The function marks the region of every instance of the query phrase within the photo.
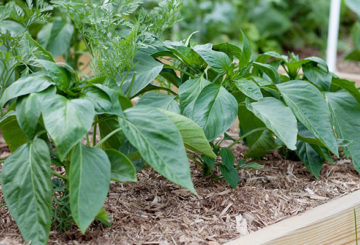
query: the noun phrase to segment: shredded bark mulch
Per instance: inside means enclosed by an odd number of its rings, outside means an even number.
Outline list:
[[[303,212],[330,200],[360,189],[360,176],[353,168],[350,160],[342,159],[337,159],[336,165],[325,164],[318,180],[308,172],[301,162],[286,160],[275,152],[257,162],[266,166],[261,170],[239,170],[241,180],[237,189],[231,189],[224,180],[216,180],[202,176],[200,168],[192,164],[192,173],[194,184],[199,195],[195,196],[188,191],[170,182],[151,169],[146,169],[138,174],[138,183],[112,183],[104,209],[113,217],[112,228],[94,222],[84,236],[74,225],[72,230],[62,233],[51,231],[49,244],[213,244],[220,244]],[[0,245],[24,244],[14,220],[10,216],[3,199],[0,188]],[[233,147],[237,160],[241,160],[247,148],[243,145]],[[0,158],[8,157],[9,152],[5,144],[1,139],[0,144]]]

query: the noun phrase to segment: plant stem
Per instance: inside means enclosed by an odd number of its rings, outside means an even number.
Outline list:
[[[189,158],[193,161],[198,165],[201,167],[203,167],[203,164],[201,163],[196,159],[189,154],[188,153],[188,158]]]
[[[118,132],[122,131],[122,128],[118,128],[114,130],[99,141],[95,146],[95,147],[99,147],[100,146],[107,140],[111,137]]]
[[[58,177],[62,179],[67,181],[69,179],[67,177],[60,174],[53,170],[51,172],[53,175]]]
[[[245,138],[254,133],[259,131],[263,131],[267,129],[266,127],[260,127],[262,128],[257,128],[250,131],[243,135],[238,139],[235,141],[229,146],[226,148],[230,148],[229,149],[241,141]]]
[[[92,142],[93,140],[92,144],[93,146],[96,145],[96,141],[97,127],[97,123],[95,123],[93,129],[93,137]],[[95,120],[97,120],[97,117],[95,117]]]

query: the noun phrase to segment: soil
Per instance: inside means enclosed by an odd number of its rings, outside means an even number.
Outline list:
[[[75,226],[71,230],[64,233],[51,231],[49,244],[219,244],[249,233],[324,203],[332,199],[360,189],[360,176],[352,167],[351,161],[344,159],[336,159],[336,165],[325,164],[318,180],[314,178],[306,169],[301,162],[286,160],[275,152],[266,156],[257,162],[266,166],[261,170],[239,170],[241,180],[237,189],[231,189],[224,180],[218,180],[202,177],[200,169],[193,163],[191,167],[194,184],[199,195],[195,196],[186,190],[168,181],[151,169],[147,169],[137,174],[139,182],[135,183],[112,183],[105,206],[109,214],[113,217],[112,228],[107,227],[95,222],[83,236]],[[24,244],[14,221],[10,216],[6,206],[0,206],[0,244]],[[241,160],[246,149],[245,145],[238,145],[233,148],[237,160]],[[0,140],[0,158],[7,157],[9,153],[5,143]],[[0,204],[5,202],[0,191]]]

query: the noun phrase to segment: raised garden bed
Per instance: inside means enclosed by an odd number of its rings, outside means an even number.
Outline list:
[[[266,166],[261,171],[240,170],[240,176],[241,180],[238,188],[232,190],[224,180],[216,181],[202,177],[200,168],[192,166],[193,181],[199,196],[195,196],[188,191],[171,183],[152,170],[149,169],[138,174],[139,182],[126,184],[112,183],[105,207],[113,217],[112,228],[105,227],[97,223],[92,225],[85,235],[81,235],[80,231],[74,226],[72,230],[63,233],[51,232],[49,244],[212,244],[225,243],[251,232],[255,231],[280,221],[288,217],[297,215],[333,199],[350,193],[360,189],[360,177],[353,168],[351,162],[347,160],[337,160],[337,165],[325,165],[319,179],[314,178],[301,163],[283,159],[275,153],[266,155],[260,163]],[[22,243],[22,239],[14,221],[9,214],[7,208],[3,206],[0,210],[0,239],[6,244],[13,244]],[[240,145],[232,149],[239,160],[246,150],[246,146]],[[1,148],[1,156],[7,155],[6,148]],[[4,203],[1,195],[0,202]]]

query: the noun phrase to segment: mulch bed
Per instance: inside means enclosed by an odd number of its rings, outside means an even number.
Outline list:
[[[93,224],[83,236],[75,226],[72,230],[62,233],[53,230],[50,235],[49,244],[210,244],[214,245],[225,242],[272,224],[291,216],[296,215],[330,200],[360,189],[360,176],[353,168],[351,162],[345,159],[337,159],[337,165],[325,165],[319,179],[314,178],[306,169],[301,162],[285,160],[276,152],[268,155],[258,162],[266,166],[261,170],[239,170],[241,180],[237,189],[231,189],[224,180],[215,180],[201,176],[201,169],[192,164],[192,173],[194,184],[199,195],[195,196],[186,190],[168,181],[151,169],[147,169],[138,174],[139,182],[123,184],[112,182],[105,208],[113,218],[112,228],[106,227],[98,223]],[[1,206],[0,211],[0,244],[24,244],[15,223],[9,214],[6,206]],[[242,159],[244,153],[247,148],[243,145],[239,145],[232,148],[238,160]],[[0,158],[9,155],[8,149],[0,139]],[[5,202],[0,191],[0,204]]]

